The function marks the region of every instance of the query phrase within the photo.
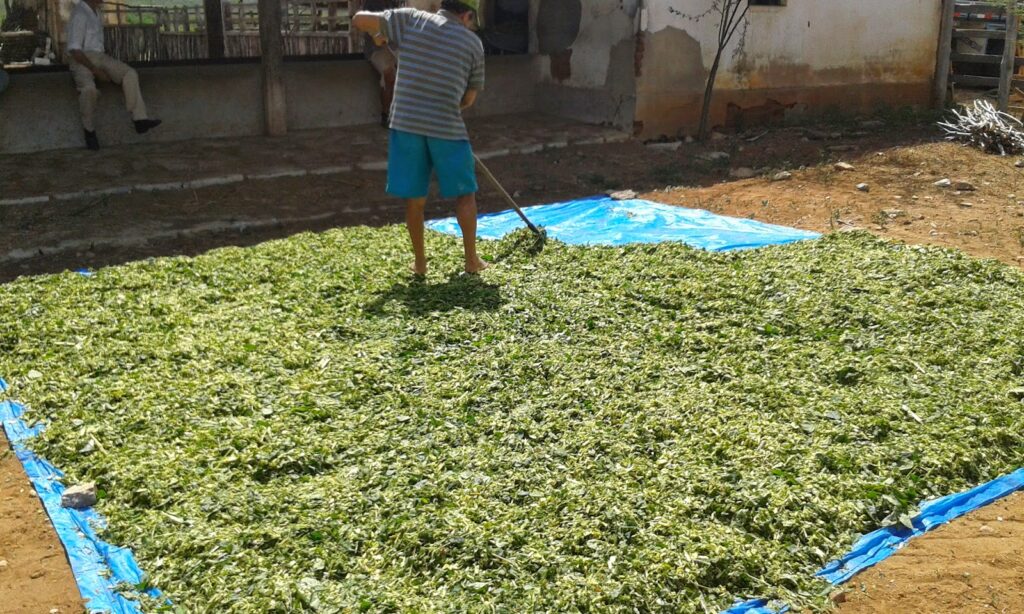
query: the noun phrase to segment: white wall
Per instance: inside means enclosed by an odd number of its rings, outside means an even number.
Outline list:
[[[787,7],[751,7],[744,36],[742,25],[726,54],[717,84],[721,92],[714,117],[719,122],[725,121],[728,100],[742,107],[763,105],[770,99],[787,108],[819,107],[829,105],[858,109],[881,103],[925,103],[934,70],[940,18],[939,0],[789,0]],[[645,133],[693,125],[694,94],[703,91],[703,78],[712,64],[716,50],[717,14],[695,21],[670,9],[694,16],[707,12],[713,0],[647,0],[640,20],[644,36],[644,56],[638,84],[638,121],[645,122]]]

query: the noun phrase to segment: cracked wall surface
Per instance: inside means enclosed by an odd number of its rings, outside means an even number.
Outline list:
[[[934,0],[858,0],[854,2],[791,0],[786,7],[753,7],[724,56],[712,112],[712,122],[718,126],[741,127],[780,121],[794,114],[835,109],[850,112],[864,112],[879,106],[925,105],[929,100],[939,34],[939,3]],[[692,133],[698,124],[705,80],[716,51],[717,20],[711,14],[695,20],[710,8],[711,0],[647,0],[640,19],[642,59],[638,61],[636,131],[646,137]]]

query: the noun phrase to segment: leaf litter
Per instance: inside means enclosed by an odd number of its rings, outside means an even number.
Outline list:
[[[1024,278],[1019,270],[947,250],[891,244],[858,232],[746,252],[712,254],[674,244],[585,249],[552,242],[536,255],[514,250],[522,235],[483,245],[486,255],[502,259],[481,277],[460,276],[457,240],[431,235],[432,273],[424,282],[409,279],[402,229],[343,229],[186,258],[164,258],[105,269],[88,278],[69,273],[17,280],[0,288],[0,371],[46,432],[31,445],[75,481],[97,481],[108,540],[132,548],[148,576],[183,612],[387,611],[567,611],[718,612],[738,597],[767,596],[812,611],[828,609],[827,586],[812,574],[869,529],[907,521],[919,500],[954,492],[1024,466]],[[147,599],[150,612],[168,607]]]

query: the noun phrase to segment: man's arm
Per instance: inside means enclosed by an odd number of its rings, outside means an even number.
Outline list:
[[[484,85],[485,59],[482,45],[481,45],[475,58],[471,69],[466,91],[461,102],[461,109],[464,110],[470,107],[475,103],[479,93],[483,89]]]
[[[386,23],[380,13],[361,11],[356,13],[351,22],[352,26],[362,32],[371,35],[376,46],[382,46],[388,43],[388,38],[386,32]]]

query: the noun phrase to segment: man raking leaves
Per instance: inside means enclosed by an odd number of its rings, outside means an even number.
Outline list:
[[[413,273],[426,275],[427,265],[424,243],[424,210],[432,173],[436,175],[443,198],[456,198],[456,216],[463,235],[466,273],[477,273],[487,267],[476,252],[477,208],[475,194],[478,189],[472,149],[461,113],[474,103],[484,84],[484,50],[480,40],[473,32],[480,0],[444,0],[438,13],[409,9],[357,13],[352,22],[355,28],[370,35],[376,45],[388,45],[398,53],[399,64],[390,118],[390,129],[387,192],[406,201],[406,222],[414,252]]]

